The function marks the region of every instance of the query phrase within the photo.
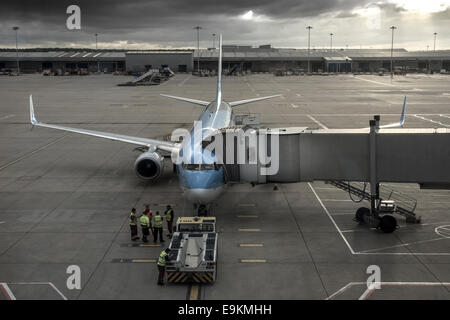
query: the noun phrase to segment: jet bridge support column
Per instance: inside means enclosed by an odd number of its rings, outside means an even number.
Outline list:
[[[370,128],[369,149],[369,154],[370,160],[369,158],[370,177],[371,199],[370,204],[371,202],[371,214],[376,217],[377,215],[376,202],[379,197],[378,188],[379,187],[377,177],[377,163],[376,158],[377,160],[376,153],[377,132],[379,121],[379,116],[375,116],[374,119],[369,121]]]

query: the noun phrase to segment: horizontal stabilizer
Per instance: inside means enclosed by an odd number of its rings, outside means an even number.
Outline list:
[[[174,96],[162,94],[159,94],[162,96],[186,102],[203,106],[207,106],[209,104],[208,102],[194,99],[187,98]]]
[[[228,104],[232,107],[238,106],[241,105],[255,102],[272,98],[282,96],[280,95],[272,95],[274,96],[269,96],[256,98],[243,100],[231,102]]]

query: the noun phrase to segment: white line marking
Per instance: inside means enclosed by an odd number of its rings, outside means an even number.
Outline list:
[[[17,300],[16,298],[6,283],[0,283],[0,287],[1,285],[4,289],[4,291],[8,296],[9,300]]]
[[[193,75],[189,75],[189,76],[185,78],[182,82],[178,84],[178,87],[180,87],[184,85],[192,76]]]
[[[430,122],[446,127],[449,127],[450,129],[450,126],[442,123],[441,122],[426,118],[422,116],[420,116],[416,114],[413,115],[413,116],[419,119]]]
[[[353,255],[412,255],[416,256],[420,255],[427,256],[449,256],[450,253],[446,252],[433,252],[429,253],[423,252],[415,253],[417,252],[396,252],[392,253],[388,252],[389,253],[381,252],[368,252],[364,251],[356,252],[354,250],[347,240],[343,233],[346,232],[352,232],[352,230],[342,231],[341,230],[325,206],[313,187],[312,187],[311,183],[307,182],[310,188],[319,202],[323,209],[330,219],[347,246]],[[382,250],[386,248],[381,248],[379,249],[372,249],[375,250]],[[399,246],[404,246],[409,244],[403,244]],[[446,239],[445,237],[441,239]]]
[[[378,284],[382,286],[450,286],[450,282],[380,282],[376,284]],[[325,300],[330,300],[352,287],[358,285],[366,285],[366,282],[351,282],[346,285],[331,295],[326,298]]]
[[[5,222],[4,221],[0,221],[0,224],[4,224]]]
[[[354,78],[365,81],[371,82],[377,84],[379,84],[387,86],[394,86],[396,85],[385,83],[384,83],[372,80],[362,78],[358,77],[354,77]]]
[[[297,92],[296,96],[301,97],[302,97],[302,95],[298,93]]]
[[[442,237],[425,240],[418,241],[402,244],[391,246],[381,248],[366,250],[358,252],[361,253],[366,253],[376,251],[386,250],[389,249],[401,247],[424,243],[436,241],[441,240],[448,239],[448,237],[442,236]]]
[[[4,165],[0,167],[0,170],[2,170],[22,160],[27,158],[36,153],[54,144],[55,144],[65,138],[68,134],[65,134],[65,135],[43,146],[31,152],[26,154],[23,156]]]
[[[319,122],[319,121],[309,114],[307,114],[308,119],[309,118],[324,129],[328,129],[328,127],[326,127],[323,123]]]
[[[323,203],[310,183],[308,181],[308,184],[310,188],[314,194],[320,204],[338,231],[341,237],[349,249],[352,254],[356,254],[355,253],[353,249],[337,225],[335,221],[331,215],[330,214],[328,210]]]
[[[373,283],[369,286],[368,286],[366,290],[358,299],[359,300],[367,300],[377,287],[380,288],[381,288],[380,285],[382,285],[378,282],[374,282],[376,283]]]
[[[64,299],[62,300],[68,300],[67,297],[63,296],[65,295],[52,283],[51,282],[47,283]]]
[[[12,115],[3,116],[5,117],[0,118],[0,120],[5,120],[11,118],[15,116],[15,114],[10,114]]]
[[[292,104],[290,105],[294,108],[299,108],[299,106],[294,104]]]
[[[51,282],[18,282],[16,283],[11,283],[9,284],[18,285],[47,285],[49,286],[63,298],[63,300],[68,300],[56,286]]]

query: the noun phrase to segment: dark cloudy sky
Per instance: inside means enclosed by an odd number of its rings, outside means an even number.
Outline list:
[[[252,45],[271,44],[277,47],[305,47],[307,43],[306,25],[312,25],[311,44],[317,48],[330,47],[330,33],[334,33],[333,41],[334,47],[369,48],[379,48],[390,47],[390,25],[398,26],[395,36],[396,46],[414,50],[425,50],[428,44],[433,49],[433,33],[437,32],[437,49],[450,49],[450,0],[387,0],[379,1],[357,0],[196,0],[105,0],[91,1],[69,0],[40,1],[0,0],[0,47],[12,47],[16,44],[11,26],[19,25],[19,46],[24,47],[95,47],[95,33],[99,33],[99,47],[136,49],[155,48],[181,48],[196,46],[194,26],[199,25],[203,27],[201,31],[201,47],[210,47],[212,43],[212,33],[223,33],[225,44],[248,44]],[[71,31],[66,28],[66,9],[71,3],[81,7],[81,30]]]

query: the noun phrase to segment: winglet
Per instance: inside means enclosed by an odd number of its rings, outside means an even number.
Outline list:
[[[34,110],[32,95],[30,95],[30,118],[31,124],[36,125],[38,124],[38,122],[35,117]]]
[[[399,126],[403,126],[403,125],[405,121],[405,116],[406,102],[407,98],[405,95],[402,109],[402,111],[399,124],[401,125]]]

